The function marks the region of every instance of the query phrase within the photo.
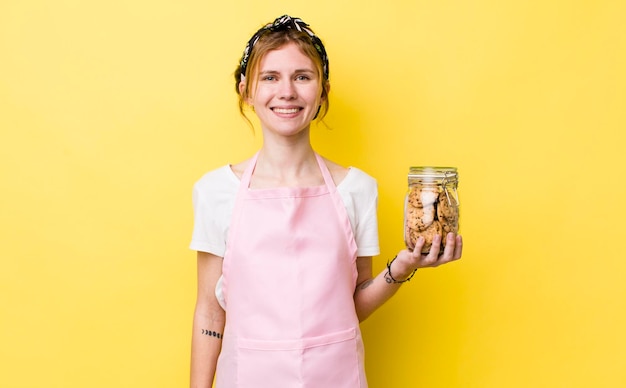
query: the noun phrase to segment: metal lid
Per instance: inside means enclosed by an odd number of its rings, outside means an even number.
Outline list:
[[[458,176],[457,167],[426,166],[410,166],[408,176],[409,181],[420,181],[431,182],[438,181],[447,182],[458,181]]]

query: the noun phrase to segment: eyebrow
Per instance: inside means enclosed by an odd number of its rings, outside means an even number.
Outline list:
[[[308,69],[304,68],[306,69],[297,69],[292,73],[307,73],[316,74],[316,71],[312,69]],[[262,75],[271,74],[280,74],[280,71],[274,70],[263,70],[258,73]]]

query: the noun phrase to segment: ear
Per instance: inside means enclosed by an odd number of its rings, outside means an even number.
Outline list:
[[[243,102],[249,106],[253,106],[253,102],[251,97],[250,94],[250,90],[246,91],[247,86],[246,81],[240,81],[239,86],[238,84],[239,94]]]
[[[328,81],[324,81],[323,86],[323,91],[321,96],[321,100],[322,102],[326,100],[328,97],[330,90],[330,84]]]

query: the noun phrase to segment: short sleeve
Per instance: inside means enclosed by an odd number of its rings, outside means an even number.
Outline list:
[[[351,166],[349,174],[346,177],[337,187],[338,191],[342,197],[351,222],[354,236],[357,247],[357,256],[375,256],[380,254],[377,216],[378,194],[378,189],[376,180],[364,172]]]
[[[238,185],[238,181],[228,165],[206,174],[194,184],[192,196],[194,215],[194,226],[190,245],[190,249],[210,253],[220,257],[224,256],[229,225]]]

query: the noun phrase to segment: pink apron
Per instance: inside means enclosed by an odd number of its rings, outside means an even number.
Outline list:
[[[258,152],[251,160],[242,177],[234,208],[223,266],[223,290],[227,312],[222,348],[217,367],[216,388],[367,388],[364,370],[363,345],[353,298],[357,276],[356,265],[356,245],[346,210],[329,172],[320,156],[315,154],[325,182],[324,186],[297,188],[248,189],[257,159]]]

